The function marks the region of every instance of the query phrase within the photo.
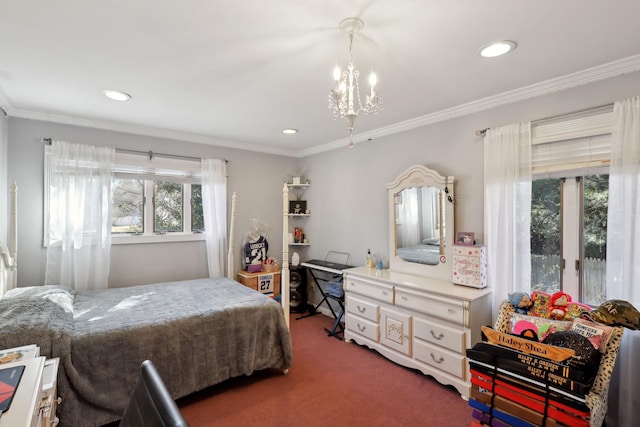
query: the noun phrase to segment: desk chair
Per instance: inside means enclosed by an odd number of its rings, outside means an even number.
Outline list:
[[[146,359],[141,365],[140,376],[131,396],[128,406],[118,427],[189,427],[189,425],[182,415],[178,407],[168,391],[163,381],[152,362]]]

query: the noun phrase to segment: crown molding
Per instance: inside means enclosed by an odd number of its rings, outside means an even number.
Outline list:
[[[635,55],[626,58],[608,63],[570,74],[474,101],[401,122],[365,133],[354,135],[353,140],[354,144],[402,132],[490,109],[558,92],[635,72],[640,71],[640,55]],[[349,137],[305,150],[300,151],[299,158],[339,148],[343,148],[349,143]]]
[[[124,133],[190,142],[237,149],[242,150],[293,157],[297,157],[298,151],[256,144],[253,144],[190,133],[150,127],[129,124],[118,122],[90,119],[64,115],[24,110],[10,107],[7,112],[9,116],[14,117],[71,125],[79,126]]]

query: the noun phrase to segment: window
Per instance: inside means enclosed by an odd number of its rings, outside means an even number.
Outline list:
[[[200,233],[204,232],[204,221],[202,201],[202,184],[191,184],[191,230],[195,233]]]
[[[144,232],[144,180],[134,179],[114,179],[112,186],[113,199],[112,218],[112,234],[130,233],[141,234]]]
[[[150,154],[143,154],[117,150],[113,170],[111,212],[112,222],[111,226],[112,244],[204,240],[204,224],[202,204],[201,167],[199,161]],[[52,215],[64,215],[59,212],[50,213],[50,204],[56,193],[56,188],[49,184],[49,172],[52,167],[50,146],[45,146],[45,208],[44,247],[49,246],[51,239],[49,225]]]
[[[115,178],[113,186],[112,236],[143,236],[158,235],[202,233],[204,229],[204,224],[202,207],[201,184],[191,184],[160,180],[125,178]]]
[[[591,305],[598,305],[605,301],[606,257],[606,237],[608,198],[608,173],[568,177],[535,179],[532,184],[531,231],[532,290],[540,290],[551,293],[562,290],[582,302]]]
[[[532,161],[533,173],[531,211],[531,289],[550,293],[561,291],[568,293],[577,301],[596,306],[605,301],[607,219],[608,207],[608,165],[610,157],[610,140],[612,113],[612,105],[540,122],[532,125]]]
[[[162,234],[169,232],[183,232],[183,189],[181,184],[167,181],[154,181],[154,204],[154,226],[153,228],[155,233]]]
[[[203,232],[204,228],[202,208],[200,161],[119,151],[116,155],[113,188],[112,215],[112,244],[199,240],[204,239]]]

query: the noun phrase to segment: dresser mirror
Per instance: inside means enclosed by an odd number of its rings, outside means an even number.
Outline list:
[[[454,177],[441,175],[436,171],[421,165],[416,165],[407,169],[392,182],[386,185],[389,196],[390,269],[416,275],[451,280],[451,251],[453,243],[454,207],[453,203]]]

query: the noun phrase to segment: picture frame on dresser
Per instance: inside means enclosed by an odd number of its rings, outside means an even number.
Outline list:
[[[469,246],[473,246],[475,241],[474,239],[475,237],[474,232],[458,231],[457,233],[456,231],[455,244],[458,245]]]

